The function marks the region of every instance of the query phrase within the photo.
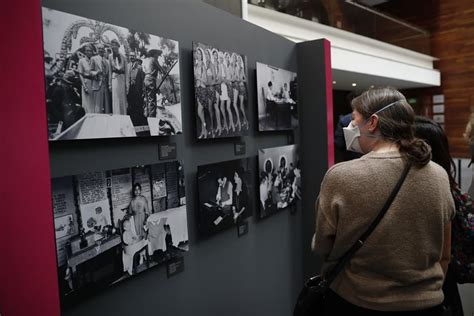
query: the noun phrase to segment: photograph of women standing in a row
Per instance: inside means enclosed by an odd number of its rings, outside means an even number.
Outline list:
[[[121,137],[174,135],[182,132],[179,62],[179,51],[178,42],[139,31],[121,27],[43,7],[44,62],[46,85],[46,100],[49,140],[58,140]]]
[[[249,127],[248,116],[248,94],[247,63],[246,56],[236,53],[227,51],[219,50],[211,46],[194,42],[193,49],[194,73],[197,135],[198,139],[229,137],[239,136],[248,134]]]

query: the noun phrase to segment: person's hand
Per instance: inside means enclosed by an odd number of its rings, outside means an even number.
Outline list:
[[[89,92],[87,88],[87,87],[84,86],[83,89],[86,94],[90,93]]]

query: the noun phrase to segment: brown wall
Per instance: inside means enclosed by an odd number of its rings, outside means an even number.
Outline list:
[[[461,136],[468,121],[471,107],[474,111],[474,2],[470,0],[421,0],[417,1],[397,0],[378,7],[430,31],[431,35],[431,55],[440,59],[434,66],[441,71],[441,87],[433,89],[419,89],[408,94],[415,94],[426,102],[432,94],[445,94],[445,129],[449,138],[451,149],[451,154],[455,157],[471,157],[468,145]]]

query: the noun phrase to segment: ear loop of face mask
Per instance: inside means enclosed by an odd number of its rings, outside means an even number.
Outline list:
[[[365,126],[372,115],[374,115],[381,112],[394,105],[401,101],[402,100],[398,100],[396,101],[391,103],[383,107],[375,112],[364,122],[363,126]],[[373,135],[369,133],[362,133],[361,131],[360,135],[369,138],[376,138],[381,137],[378,135]],[[360,128],[359,129],[360,131]]]

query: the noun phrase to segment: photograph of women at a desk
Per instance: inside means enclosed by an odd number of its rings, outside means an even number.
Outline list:
[[[253,175],[249,172],[250,166],[250,159],[241,159],[221,162],[213,164],[198,166],[199,213],[198,220],[199,232],[204,235],[209,235],[233,226],[239,223],[244,219],[252,215],[252,204],[250,192],[254,189],[251,180]]]
[[[293,72],[289,71],[265,64],[257,62],[257,86],[259,131],[269,131],[294,129],[298,127],[297,104],[297,74]]]
[[[188,249],[188,237],[184,185],[184,174],[182,165],[177,161],[151,165],[87,173],[52,179],[52,196],[55,227],[59,284],[62,308],[66,308],[83,300],[97,291],[126,279],[131,276],[180,256]]]
[[[294,205],[297,200],[301,199],[301,172],[298,154],[298,149],[296,145],[285,146],[259,150],[258,160],[259,166],[259,174],[260,218],[264,218],[281,210],[286,209]]]

